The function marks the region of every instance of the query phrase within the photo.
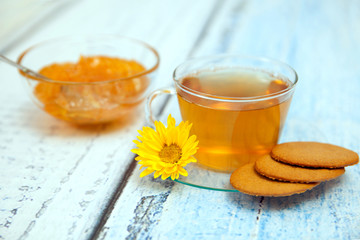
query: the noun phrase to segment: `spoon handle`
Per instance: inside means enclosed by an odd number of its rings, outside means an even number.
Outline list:
[[[27,74],[31,76],[36,78],[40,78],[44,79],[49,80],[48,78],[32,70],[17,63],[4,56],[0,54],[0,60],[9,64],[17,68]]]

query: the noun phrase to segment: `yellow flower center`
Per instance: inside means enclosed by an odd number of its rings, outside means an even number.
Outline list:
[[[174,144],[172,144],[168,146],[165,143],[165,145],[159,153],[159,158],[160,156],[161,161],[168,163],[172,163],[172,164],[176,163],[180,160],[181,156],[181,149],[178,145]]]

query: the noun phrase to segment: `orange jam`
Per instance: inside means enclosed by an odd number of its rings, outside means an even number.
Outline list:
[[[78,62],[74,63],[55,63],[44,67],[38,72],[49,78],[58,81],[57,83],[44,82],[40,82],[35,86],[34,93],[37,99],[42,103],[44,110],[55,117],[75,123],[84,124],[101,123],[125,117],[142,101],[144,93],[151,81],[144,75],[140,74],[146,70],[141,64],[133,60],[128,60],[103,56],[97,56],[87,57],[81,56]]]

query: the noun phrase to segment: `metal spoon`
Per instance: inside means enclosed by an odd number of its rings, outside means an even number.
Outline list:
[[[29,75],[37,79],[44,79],[49,81],[53,81],[47,77],[32,70],[15,62],[0,54],[0,60],[9,64],[17,68],[28,75]]]

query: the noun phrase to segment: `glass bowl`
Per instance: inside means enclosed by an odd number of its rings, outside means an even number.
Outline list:
[[[105,79],[93,81],[66,81],[51,77],[51,79],[41,78],[34,78],[21,71],[20,72],[21,76],[26,80],[26,87],[35,103],[46,112],[55,117],[76,124],[94,124],[103,123],[126,118],[136,112],[147,94],[159,64],[159,55],[156,50],[147,44],[141,41],[121,36],[107,35],[95,36],[83,36],[67,37],[51,40],[41,43],[29,48],[20,55],[17,62],[35,71],[39,71],[46,66],[58,63],[77,63],[81,57],[100,57],[102,56],[121,59],[128,61],[134,61],[142,66],[141,70],[133,74],[129,74],[125,77],[113,79]],[[111,71],[111,69],[106,69],[106,71]]]

